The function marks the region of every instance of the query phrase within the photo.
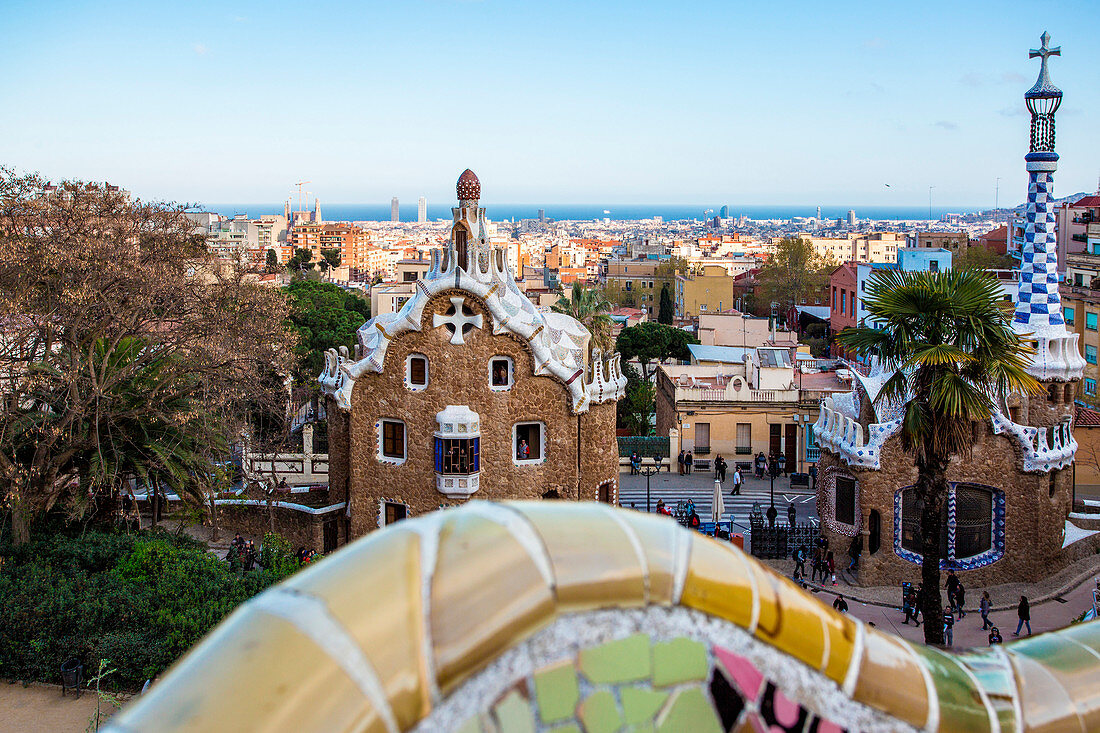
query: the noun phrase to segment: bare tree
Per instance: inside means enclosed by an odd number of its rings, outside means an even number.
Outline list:
[[[231,263],[216,261],[181,206],[133,200],[113,187],[73,181],[50,187],[37,176],[21,176],[0,168],[0,483],[16,543],[28,540],[30,521],[62,502],[73,516],[87,515],[99,496],[112,496],[133,479],[141,479],[157,492],[162,482],[199,503],[205,503],[212,484],[211,461],[221,459],[256,405],[282,404],[265,375],[290,372],[294,339],[285,326],[287,307],[282,292],[262,287]]]

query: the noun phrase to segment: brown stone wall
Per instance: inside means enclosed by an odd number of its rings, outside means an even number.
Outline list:
[[[953,458],[948,470],[948,481],[982,484],[1002,490],[1005,494],[1005,553],[1001,559],[985,567],[959,573],[965,584],[972,586],[1018,581],[1033,581],[1048,575],[1066,562],[1068,557],[1061,549],[1064,522],[1069,510],[1072,491],[1072,469],[1068,468],[1051,474],[1021,472],[1022,458],[1015,442],[1004,436],[993,435],[988,424],[983,424],[971,456]],[[880,471],[848,469],[858,481],[865,551],[857,580],[864,585],[890,585],[919,579],[920,567],[901,559],[894,551],[894,494],[896,490],[915,484],[917,472],[911,456],[901,451],[900,437],[894,436],[887,441],[882,454]],[[882,538],[879,551],[873,555],[866,555],[869,514],[873,508],[881,513]],[[846,557],[850,538],[824,529],[838,561]],[[823,450],[819,470],[838,463],[836,455]],[[819,491],[819,514],[832,513],[833,507],[827,507],[824,491]]]
[[[1066,383],[1056,382],[1042,382],[1043,393],[1032,396],[1028,399],[1028,410],[1025,424],[1032,426],[1047,427],[1061,422],[1065,417],[1073,415],[1074,407],[1072,400],[1066,402],[1065,393]],[[1056,401],[1050,401],[1047,389],[1055,386],[1056,394]]]
[[[419,515],[462,500],[450,499],[435,488],[434,433],[438,428],[435,416],[449,405],[465,405],[480,415],[480,488],[472,499],[535,499],[553,488],[565,499],[579,499],[578,492],[591,494],[602,480],[616,480],[618,473],[614,435],[615,404],[597,405],[580,417],[578,442],[578,417],[571,412],[572,398],[565,384],[551,376],[534,376],[534,357],[526,343],[508,333],[492,334],[493,318],[481,301],[465,292],[448,290],[435,295],[424,307],[420,332],[410,331],[396,337],[387,349],[382,373],[366,373],[355,382],[348,430],[349,450],[348,471],[351,508],[351,537],[359,536],[377,527],[380,500],[398,501],[408,506],[411,514]],[[513,424],[536,420],[545,424],[545,460],[542,464],[517,466],[513,462]],[[464,296],[466,305],[483,318],[483,326],[466,332],[464,345],[451,345],[448,329],[431,327],[433,314],[445,314],[452,296]],[[406,422],[407,458],[401,466],[378,462],[379,420],[385,416]],[[509,392],[489,389],[489,358],[500,355],[513,358],[515,382]],[[420,392],[405,387],[405,358],[413,352],[428,357],[428,387]]]
[[[325,407],[328,418],[329,464],[329,494],[334,503],[348,500],[348,457],[349,453],[348,434],[348,414],[339,409],[334,398],[328,396]]]
[[[333,512],[326,515],[316,515],[294,510],[276,507],[272,510],[274,515],[275,531],[286,538],[295,549],[302,547],[322,552],[323,547],[323,521],[342,518],[342,512]],[[238,532],[244,536],[253,539],[258,547],[263,535],[271,530],[267,506],[231,505],[220,505],[218,508],[220,529],[230,536]]]

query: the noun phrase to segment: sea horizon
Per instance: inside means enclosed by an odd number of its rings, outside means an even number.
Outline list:
[[[716,216],[722,205],[674,204],[485,204],[488,218],[496,222],[538,218],[539,209],[544,209],[546,218],[558,221],[590,221],[607,218],[616,221],[635,221],[662,217],[665,221],[702,220]],[[912,220],[929,220],[928,206],[838,206],[821,205],[822,220],[846,219],[849,210],[854,210],[857,218],[885,221]],[[321,202],[321,210],[324,220],[340,221],[389,222],[391,213],[390,204],[328,204]],[[817,205],[749,205],[737,206],[730,204],[729,209],[730,218],[746,217],[756,220],[769,220],[816,217]],[[226,215],[245,214],[251,217],[284,213],[284,202],[274,203],[222,203],[201,205],[204,211]],[[933,206],[931,219],[936,220],[946,214],[968,214],[988,209],[975,206]],[[428,203],[427,221],[452,221],[451,204],[442,205]],[[400,222],[415,222],[417,218],[417,202],[413,200],[400,206]]]

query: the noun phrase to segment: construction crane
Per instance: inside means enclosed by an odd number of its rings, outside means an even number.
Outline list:
[[[299,190],[299,211],[304,211],[303,206],[303,187],[307,184],[311,183],[311,181],[300,181],[295,184]]]

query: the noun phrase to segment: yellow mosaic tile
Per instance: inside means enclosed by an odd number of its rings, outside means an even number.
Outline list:
[[[826,648],[825,629],[821,618],[830,613],[821,603],[809,597],[791,582],[776,578],[771,585],[776,590],[778,615],[776,633],[763,637],[777,648],[787,653],[816,670],[823,670],[826,665]]]
[[[256,727],[258,720],[277,721],[282,730],[364,731],[368,733],[385,733],[384,723],[358,686],[317,646],[287,621],[244,607],[219,626],[207,640],[170,670],[171,684],[156,684],[125,711],[125,729],[173,732],[249,730]]]
[[[420,538],[416,533],[403,528],[395,528],[394,532],[381,534],[377,542],[350,546],[342,551],[340,563],[334,563],[325,573],[303,572],[287,580],[288,586],[325,599],[329,610],[359,644],[381,681],[400,726],[409,728],[430,711],[430,701],[427,673],[422,654],[424,630],[420,560]],[[377,602],[380,588],[384,588],[391,601],[382,605]],[[363,613],[364,608],[372,609],[371,613]]]
[[[534,561],[505,527],[475,514],[454,511],[448,512],[439,533],[439,546],[431,590],[430,624],[440,689],[447,691],[509,646],[551,620],[554,610],[553,594]]]
[[[622,512],[622,518],[634,531],[641,543],[649,573],[649,603],[656,605],[668,605],[672,603],[676,562],[675,549],[681,541],[686,549],[689,545],[685,537],[679,536],[682,530],[677,523],[665,517],[633,511]]]
[[[537,531],[550,554],[556,585],[556,596],[559,609],[563,611],[575,611],[612,606],[640,606],[645,604],[645,578],[644,569],[634,545],[621,526],[608,517],[608,507],[595,503],[572,504],[563,502],[529,502],[516,505],[524,513],[537,509],[537,521]]]
[[[842,684],[852,663],[856,633],[856,622],[846,615],[832,612],[832,609],[826,608],[822,605],[825,612],[822,617],[829,642],[829,656],[823,673],[837,684]]]
[[[917,663],[917,658],[903,641],[866,627],[865,643],[853,699],[888,713],[918,728],[925,726],[928,715],[928,700],[926,682]]]
[[[690,559],[680,604],[727,620],[747,629],[752,619],[753,597],[752,580],[745,562],[735,554],[734,549],[693,532]]]

